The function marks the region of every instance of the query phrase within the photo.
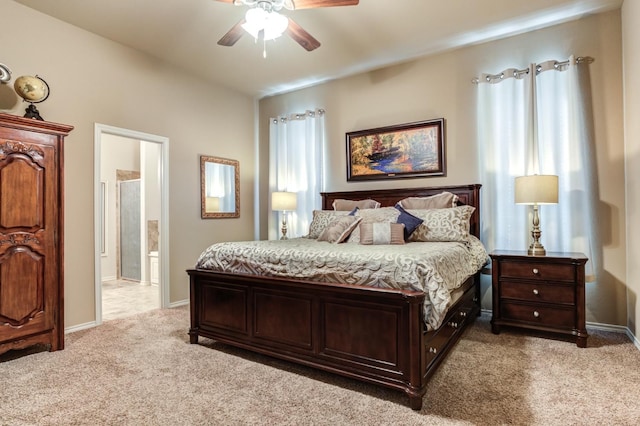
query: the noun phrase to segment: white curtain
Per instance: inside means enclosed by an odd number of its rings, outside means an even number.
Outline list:
[[[590,58],[578,60],[572,56],[567,62],[550,61],[531,65],[525,70],[509,69],[497,75],[484,74],[478,81],[478,131],[480,170],[483,185],[482,234],[484,242],[489,250],[498,249],[524,250],[529,247],[532,207],[514,204],[514,177],[535,174],[550,174],[559,176],[559,204],[540,206],[541,241],[547,251],[582,252],[590,258],[587,264],[587,281],[596,281],[601,269],[601,247],[597,219],[598,190],[588,62]]]
[[[269,239],[275,239],[279,238],[283,213],[287,215],[287,237],[299,237],[307,234],[312,218],[313,210],[321,208],[321,200],[320,193],[323,189],[323,155],[325,143],[325,129],[324,110],[318,109],[314,111],[290,114],[270,119],[270,153],[269,192],[284,191],[297,193],[297,208],[295,212],[272,212],[270,207],[269,224]],[[271,203],[271,195],[268,202]]]

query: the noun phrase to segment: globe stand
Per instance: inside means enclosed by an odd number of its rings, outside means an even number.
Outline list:
[[[44,121],[39,112],[34,104],[29,104],[29,106],[25,109],[25,113],[24,117],[27,118],[35,119],[37,120]]]

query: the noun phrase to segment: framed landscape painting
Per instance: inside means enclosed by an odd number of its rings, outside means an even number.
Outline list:
[[[347,151],[347,181],[378,180],[394,178],[445,176],[444,127],[444,118],[346,133]]]

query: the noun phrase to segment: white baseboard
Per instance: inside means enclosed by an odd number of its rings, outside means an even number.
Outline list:
[[[636,336],[634,336],[630,329],[625,326],[606,324],[591,322],[587,322],[587,327],[592,329],[626,334],[626,335],[635,346],[640,350],[640,342]],[[98,324],[94,321],[65,328],[65,334],[94,327]],[[169,308],[174,308],[190,304],[188,299],[183,300],[170,303]],[[482,309],[481,314],[489,316],[492,316],[492,311],[488,309]]]
[[[607,324],[592,322],[587,322],[586,325],[588,329],[598,330],[619,333],[625,334],[636,347],[640,350],[640,342],[636,336],[634,336],[630,329],[626,326]],[[491,316],[493,311],[489,309],[481,309],[481,314]]]
[[[96,321],[93,321],[65,328],[65,334],[71,333],[82,330],[92,328],[97,326]],[[184,299],[170,304],[168,308],[174,308],[190,304],[188,299]]]
[[[65,328],[65,334],[72,333],[78,331],[95,327],[97,325],[96,321],[92,321],[90,322],[68,327]]]
[[[187,305],[189,304],[189,299],[184,299],[184,300],[173,302],[169,304],[169,308],[174,308]]]

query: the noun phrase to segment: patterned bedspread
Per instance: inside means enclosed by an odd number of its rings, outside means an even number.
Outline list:
[[[468,242],[413,242],[402,245],[381,245],[335,244],[303,238],[269,241],[225,242],[212,245],[201,254],[195,268],[227,272],[303,279],[313,281],[362,285],[385,288],[418,290],[425,293],[424,316],[428,329],[434,329],[439,327],[451,302],[450,292],[458,287],[470,276],[477,272],[489,259],[483,244],[471,235]]]

